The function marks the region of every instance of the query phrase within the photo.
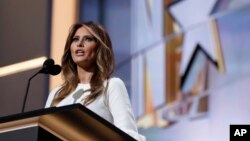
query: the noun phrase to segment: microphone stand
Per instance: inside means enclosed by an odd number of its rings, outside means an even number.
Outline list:
[[[24,99],[22,107],[22,114],[24,111],[25,107],[27,98],[30,85],[31,80],[38,74],[42,71],[41,70],[39,71],[29,78],[27,87],[26,88],[25,96]]]
[[[25,94],[22,107],[22,114],[24,111],[25,107],[27,98],[30,85],[31,80],[38,74],[41,73],[55,75],[59,74],[61,70],[61,67],[58,65],[54,65],[54,60],[52,59],[47,59],[43,64],[43,65],[42,69],[37,72],[32,76],[28,79],[28,83],[27,85]]]

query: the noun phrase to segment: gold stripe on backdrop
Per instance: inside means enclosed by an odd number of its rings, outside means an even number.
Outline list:
[[[56,64],[60,64],[61,62],[61,57],[63,53],[64,47],[69,30],[70,26],[77,21],[78,21],[79,13],[79,0],[67,0],[62,2],[61,0],[53,0],[52,5],[52,10],[51,39],[51,52],[50,57],[54,59]],[[50,90],[54,88],[62,83],[61,75],[56,75],[58,76],[54,76],[50,77]]]

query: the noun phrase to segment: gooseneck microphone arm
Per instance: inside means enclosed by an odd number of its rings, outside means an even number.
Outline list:
[[[41,72],[39,71],[36,73],[28,79],[28,84],[27,85],[25,94],[22,107],[22,114],[24,111],[27,98],[30,85],[31,80],[38,74]]]
[[[31,80],[37,75],[40,73],[55,75],[59,74],[61,71],[61,66],[57,65],[54,64],[54,60],[52,59],[48,59],[44,61],[43,66],[41,69],[28,79],[28,83],[27,85],[25,94],[22,107],[22,114],[24,111],[25,107],[27,98],[30,85]]]

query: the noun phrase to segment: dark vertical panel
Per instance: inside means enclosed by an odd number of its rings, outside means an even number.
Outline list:
[[[111,37],[115,54],[116,63],[117,65],[124,61],[126,59],[130,57],[131,53],[131,1],[129,0],[105,0],[103,5],[104,7],[105,15],[103,16],[104,22],[105,27],[109,33]],[[124,65],[120,68],[116,68],[119,70],[116,70],[115,75],[121,77],[125,82],[127,88],[130,94],[131,69],[131,61],[128,62],[125,63],[127,64],[121,64]]]
[[[5,0],[1,0],[0,3],[0,60],[0,67],[19,62],[43,56],[49,56],[50,34],[50,29],[51,1],[49,0]],[[3,77],[0,77],[0,116],[8,115],[20,112],[27,82],[29,77],[33,75],[38,69],[34,70],[31,70]],[[32,80],[29,96],[27,100],[26,110],[31,110],[41,108],[43,107],[45,102],[48,91],[48,76],[41,74]]]
[[[92,21],[96,22],[101,23],[101,9],[100,0],[80,0],[80,20],[83,21]]]

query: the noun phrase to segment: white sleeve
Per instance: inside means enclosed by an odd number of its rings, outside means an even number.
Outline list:
[[[137,127],[135,121],[134,115],[131,107],[130,100],[128,95],[127,90],[122,80],[118,78],[111,78],[109,84],[107,94],[108,92],[109,104],[109,108],[114,120],[114,125],[128,134],[139,141],[144,141],[146,140],[144,136],[140,135],[137,130]]]
[[[52,102],[56,93],[60,88],[61,87],[58,87],[54,89],[49,93],[45,106],[45,108],[47,108],[51,107]]]

